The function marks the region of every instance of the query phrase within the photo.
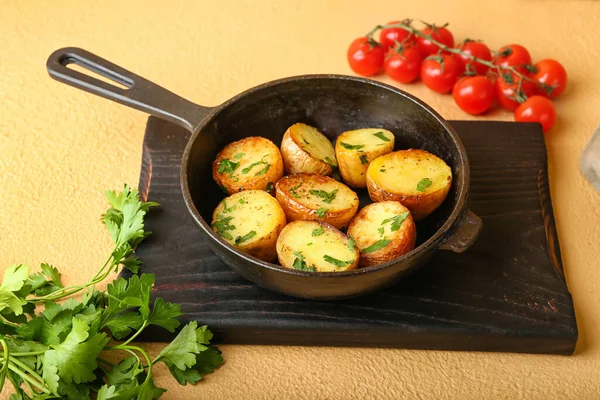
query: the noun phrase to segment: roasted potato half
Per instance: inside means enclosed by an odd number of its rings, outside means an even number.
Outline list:
[[[339,229],[346,227],[358,210],[359,202],[358,195],[344,184],[329,177],[313,174],[297,174],[284,177],[275,185],[277,199],[285,212],[288,221],[303,220],[313,220],[325,222]]]
[[[424,150],[409,149],[398,151],[381,156],[372,161],[367,170],[367,187],[371,199],[376,202],[387,200],[399,201],[410,210],[412,215],[415,220],[423,219],[441,205],[448,193],[452,182],[452,172],[449,166],[440,158]]]
[[[299,270],[317,272],[336,272],[356,269],[359,262],[360,254],[355,244],[344,234],[330,225],[315,221],[294,221],[287,225],[281,233],[277,241],[277,254],[280,264],[285,267]]]
[[[283,161],[278,148],[274,143],[264,137],[248,137],[241,140],[228,144],[217,155],[212,168],[214,180],[229,194],[237,193],[243,190],[266,190],[271,191],[275,184],[283,175]]]
[[[388,130],[376,128],[361,129],[343,132],[336,140],[335,152],[341,176],[348,185],[355,188],[366,188],[366,175],[367,169],[371,161],[382,155],[392,152],[394,148],[395,138],[394,134]]]
[[[301,123],[296,123],[288,128],[284,135],[281,145],[281,151],[285,168],[286,174],[310,173],[322,175],[330,175],[337,166],[334,149],[329,139],[314,127]]]
[[[380,264],[401,256],[414,249],[416,241],[416,227],[409,210],[400,203],[395,201],[384,201],[367,205],[358,212],[352,221],[348,229],[348,235],[353,239],[360,250],[361,254],[359,266],[364,267]]]
[[[264,190],[245,190],[223,199],[215,209],[211,226],[214,231],[226,241],[240,250],[270,263],[276,259],[276,245],[278,236],[286,224],[286,218],[283,210],[276,199]]]

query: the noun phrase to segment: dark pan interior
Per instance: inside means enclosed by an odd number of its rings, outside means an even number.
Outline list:
[[[206,222],[210,224],[213,210],[225,196],[212,178],[212,163],[219,151],[228,143],[250,136],[264,136],[279,146],[286,129],[294,123],[302,122],[316,127],[333,141],[341,133],[347,130],[370,127],[383,128],[394,132],[396,139],[395,149],[417,148],[426,150],[443,159],[452,168],[454,177],[452,188],[446,200],[432,215],[417,223],[417,246],[432,236],[450,215],[458,200],[457,183],[462,180],[462,171],[459,167],[460,155],[458,145],[435,116],[403,92],[379,84],[347,79],[318,77],[290,80],[258,88],[237,97],[220,107],[201,129],[196,141],[191,146],[189,155],[188,182],[191,196],[195,206]],[[366,189],[357,191],[361,200],[361,207],[371,202]]]

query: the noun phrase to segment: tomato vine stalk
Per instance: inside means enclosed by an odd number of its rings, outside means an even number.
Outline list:
[[[513,66],[507,66],[497,65],[490,61],[479,58],[460,50],[460,48],[449,47],[433,38],[432,35],[427,34],[413,27],[411,19],[407,19],[398,22],[382,25],[377,25],[366,35],[370,42],[376,42],[373,36],[376,32],[383,29],[398,28],[408,31],[410,34],[424,38],[430,41],[439,47],[438,56],[443,52],[456,54],[470,59],[469,64],[476,62],[487,66],[499,76],[501,77],[509,84],[514,82],[513,76],[519,77],[515,93],[515,100],[521,103],[527,99],[526,95],[522,92],[522,82],[526,80],[530,81],[550,93],[553,88],[549,85],[542,83],[522,73]],[[396,49],[400,49],[406,41],[406,39],[401,43],[397,43]],[[420,22],[429,27],[435,26],[422,21]],[[524,66],[526,69],[532,66]]]

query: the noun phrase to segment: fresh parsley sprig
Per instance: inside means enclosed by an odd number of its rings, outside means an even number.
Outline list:
[[[144,231],[144,217],[149,208],[158,204],[150,202],[140,202],[139,193],[126,186],[122,193],[106,192],[111,208],[101,217],[115,244],[109,258],[92,279],[83,284],[63,287],[59,270],[47,264],[42,264],[40,272],[30,274],[29,267],[22,265],[11,266],[5,272],[0,289],[0,392],[8,378],[16,393],[10,396],[11,400],[62,398],[71,399],[88,399],[93,396],[99,400],[118,399],[154,399],[166,391],[154,385],[153,366],[159,362],[164,362],[176,380],[183,385],[196,382],[219,366],[223,361],[218,349],[209,345],[213,334],[204,326],[198,327],[196,321],[187,324],[153,361],[142,347],[131,344],[149,325],[157,325],[173,333],[179,326],[180,306],[158,298],[150,305],[150,294],[154,281],[154,274],[133,275],[130,279],[119,278],[110,283],[105,291],[97,291],[93,287],[122,266],[137,273],[141,262],[133,255],[135,247],[151,232]],[[105,353],[114,352],[131,355],[115,364],[106,360]],[[80,292],[81,296],[78,300],[70,296]]]

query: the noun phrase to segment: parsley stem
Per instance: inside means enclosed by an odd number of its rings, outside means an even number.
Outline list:
[[[8,368],[9,352],[8,345],[5,339],[3,338],[1,339],[0,340],[0,344],[2,344],[3,349],[4,361],[4,365],[3,365],[1,370],[0,371],[0,377],[2,378],[0,384],[0,393],[1,393],[5,382],[5,378],[7,373]]]
[[[11,362],[9,362],[9,364],[8,368],[15,373],[25,381],[29,382],[43,392],[47,394],[51,394],[51,391],[42,384],[34,379],[28,375],[15,365]]]
[[[2,316],[0,316],[1,320],[2,318],[2,323],[9,325],[16,328],[20,327],[20,325],[19,324],[13,323],[10,321],[9,321]]]
[[[12,352],[11,355],[11,356],[15,357],[34,356],[43,354],[47,351],[45,350],[41,350],[43,351],[25,352],[19,352],[21,353],[16,352]]]
[[[32,375],[32,377],[36,378],[43,384],[44,381],[42,377],[33,370],[30,368],[25,364],[19,360],[13,357],[11,357],[10,359],[9,357],[9,362],[13,364],[31,375]]]
[[[113,367],[115,366],[115,364],[109,361],[99,357],[97,357],[97,360],[105,364],[106,365]]]
[[[132,341],[147,327],[148,321],[149,320],[145,320],[142,325],[137,331],[137,332],[132,335],[131,337],[120,345],[121,346],[127,345]]]
[[[146,351],[140,347],[122,344],[118,345],[105,347],[104,351],[105,350],[122,350],[127,351],[135,355],[134,350],[142,354],[146,360],[148,369],[146,380],[147,381],[151,379],[152,369],[152,363]]]

